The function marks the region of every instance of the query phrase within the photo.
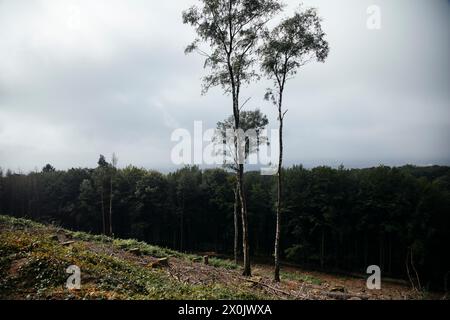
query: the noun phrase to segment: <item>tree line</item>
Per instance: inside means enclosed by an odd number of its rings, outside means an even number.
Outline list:
[[[313,268],[363,273],[369,265],[380,265],[383,276],[398,277],[407,280],[416,288],[432,288],[447,289],[450,264],[450,168],[437,166],[429,167],[406,166],[397,168],[383,166],[367,169],[353,169],[322,167],[306,169],[300,165],[283,169],[284,200],[280,250],[281,259]],[[188,252],[212,251],[232,255],[234,248],[234,214],[236,175],[223,169],[202,170],[197,167],[186,167],[167,174],[135,167],[117,168],[113,159],[109,163],[102,155],[95,169],[80,168],[63,171],[48,165],[41,171],[26,174],[0,171],[0,213],[58,224],[69,229],[112,235],[123,238],[134,238],[158,245]],[[258,172],[246,172],[244,193],[248,201],[248,238],[251,256],[272,259],[276,226],[277,181],[273,177],[263,176]]]

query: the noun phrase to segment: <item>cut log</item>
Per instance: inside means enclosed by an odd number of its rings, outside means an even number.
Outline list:
[[[369,296],[352,294],[345,293],[339,292],[322,292],[322,294],[323,294],[330,298],[338,300],[369,300],[370,298]]]
[[[346,293],[347,291],[347,289],[345,287],[341,286],[338,286],[334,287],[329,291],[334,292]]]
[[[66,241],[61,243],[61,245],[65,246],[70,245],[76,242],[72,240],[70,241]]]
[[[156,268],[169,267],[169,260],[166,256],[166,258],[162,258],[150,263],[149,262],[149,267],[152,268]]]

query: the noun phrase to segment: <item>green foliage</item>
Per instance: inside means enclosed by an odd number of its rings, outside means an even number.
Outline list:
[[[47,165],[43,167],[42,172],[46,173],[55,172],[56,170],[52,165],[48,164]]]
[[[245,150],[245,159],[248,159],[249,155],[255,153],[260,150],[261,145],[268,144],[268,136],[261,134],[265,130],[269,123],[267,116],[258,109],[254,110],[244,111],[240,111],[240,122],[239,126],[243,133],[249,134],[245,138],[245,146],[242,146],[242,150]],[[213,142],[222,147],[225,147],[225,151],[228,156],[224,160],[224,167],[237,170],[236,163],[238,163],[238,156],[235,150],[235,135],[229,135],[229,130],[235,130],[235,120],[233,114],[226,119],[217,123],[216,134],[213,138]],[[254,136],[249,136],[252,130],[254,131]],[[224,153],[221,148],[219,152]],[[226,162],[230,159],[234,160]]]
[[[97,235],[84,232],[80,232],[78,231],[74,232],[72,231],[68,231],[69,234],[75,239],[86,241],[95,241],[107,243],[113,242],[113,238],[103,235]]]
[[[225,259],[221,259],[213,257],[211,258],[209,258],[209,265],[226,269],[237,269],[238,267],[233,261]]]
[[[205,57],[204,67],[210,69],[210,74],[204,78],[204,91],[215,86],[221,86],[225,91],[238,95],[240,85],[250,82],[256,75],[252,67],[255,61],[254,52],[266,22],[282,9],[281,1],[271,0],[239,0],[230,2],[219,0],[201,0],[201,6],[194,6],[183,12],[183,23],[192,26],[198,37],[186,48],[185,53],[197,51]],[[204,50],[199,47],[205,42],[210,48]]]
[[[43,226],[45,225],[27,219],[21,218],[16,218],[9,216],[4,215],[0,215],[0,224],[3,224],[10,225],[16,228],[22,229],[29,228],[33,228],[37,229],[45,227]]]
[[[119,239],[114,239],[113,244],[118,247],[122,249],[129,250],[138,248],[142,254],[149,255],[160,258],[170,256],[179,257],[184,256],[180,253],[171,249],[163,248],[147,244],[148,243],[138,241],[134,239],[123,240]]]
[[[282,279],[304,282],[311,284],[317,285],[321,285],[323,282],[322,280],[318,278],[311,275],[299,273],[300,272],[281,272],[281,275]]]
[[[285,250],[286,257],[288,260],[295,261],[299,261],[302,259],[304,252],[303,254],[304,247],[301,245],[295,245]]]
[[[405,263],[407,253],[412,249],[413,262],[424,286],[443,288],[444,278],[450,267],[449,256],[441,253],[449,251],[450,235],[450,167],[434,167],[426,168],[409,166],[397,168],[383,166],[367,169],[353,169],[321,167],[312,169],[296,166],[283,170],[285,204],[283,214],[282,252],[286,253],[282,258],[299,264],[364,273],[368,265],[379,264],[387,276],[407,279]],[[70,233],[76,239],[110,244],[117,238],[133,238],[137,241],[119,245],[128,250],[134,246],[145,252],[159,256],[175,254],[171,250],[230,254],[233,250],[233,230],[234,174],[218,169],[201,171],[198,167],[188,167],[166,175],[132,167],[117,170],[114,197],[113,221],[116,221],[114,238],[100,235],[102,229],[100,199],[94,182],[97,169],[81,169],[24,175],[8,174],[0,178],[3,191],[0,195],[0,207],[16,217],[26,217],[74,230]],[[268,257],[273,255],[275,186],[273,177],[261,176],[259,172],[247,172],[245,176],[251,247],[254,253]],[[1,216],[0,221],[21,230],[43,228],[39,223]],[[186,259],[194,260],[196,255],[185,255]],[[142,240],[154,246],[144,245]]]
[[[261,66],[263,70],[269,77],[275,81],[277,88],[282,90],[287,79],[297,73],[298,68],[309,62],[314,58],[321,63],[327,58],[329,51],[329,46],[321,27],[321,21],[315,9],[307,9],[305,10],[296,12],[292,17],[286,18],[270,32],[266,32],[264,36],[264,44],[260,50],[260,53],[262,61]]]

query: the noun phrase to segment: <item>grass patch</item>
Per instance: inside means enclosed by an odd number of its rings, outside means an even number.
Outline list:
[[[33,221],[21,218],[17,218],[9,216],[0,215],[0,224],[7,226],[13,227],[16,229],[23,229],[28,228],[41,229],[45,227],[44,225]]]
[[[96,235],[84,232],[74,231],[68,231],[67,233],[71,235],[74,239],[85,241],[92,241],[105,243],[109,243],[113,242],[113,239],[107,236],[103,235]]]
[[[232,270],[238,269],[238,265],[236,265],[233,261],[226,259],[220,259],[215,257],[211,257],[210,259],[209,257],[209,265],[216,267],[220,267],[225,269]]]
[[[138,248],[141,254],[150,255],[159,258],[171,256],[174,257],[181,257],[185,256],[181,253],[173,250],[152,245],[133,239],[129,239],[125,240],[121,239],[113,239],[113,245],[118,248],[129,251],[129,250]]]
[[[322,280],[316,277],[310,275],[304,274],[302,274],[298,272],[281,272],[281,278],[294,281],[305,282],[311,284],[317,285],[321,285],[323,282]]]

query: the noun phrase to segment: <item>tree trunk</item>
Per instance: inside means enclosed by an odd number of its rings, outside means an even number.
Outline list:
[[[382,233],[380,234],[379,243],[379,264],[380,268],[384,270],[384,234]]]
[[[416,277],[418,290],[421,291],[422,289],[422,288],[419,276],[416,268],[414,263],[413,252],[413,247],[411,247],[410,252],[411,252],[410,256],[411,260],[411,265],[415,274]]]
[[[113,188],[112,175],[110,178],[110,190],[109,213],[109,235],[111,236],[113,235],[112,228],[112,204],[113,192]]]
[[[389,234],[389,245],[388,262],[388,273],[391,274],[392,274],[392,234]]]
[[[251,276],[250,253],[249,243],[248,226],[248,217],[245,198],[243,180],[244,168],[244,164],[239,164],[239,194],[241,210],[242,220],[242,233],[243,249],[244,265],[243,276]]]
[[[104,196],[103,187],[101,190],[101,201],[102,219],[102,228],[103,234],[106,234],[106,222],[105,211],[104,200]]]
[[[178,232],[179,240],[179,251],[183,253],[184,245],[184,224],[185,204],[185,193],[184,189],[183,189],[180,195],[181,197],[181,201],[178,205],[177,211],[178,209],[179,211],[179,228]]]
[[[183,252],[183,248],[184,228],[184,201],[183,199],[183,203],[180,216],[180,252]]]
[[[248,216],[244,188],[244,173],[245,151],[245,141],[244,144],[243,156],[242,157],[241,143],[238,138],[240,126],[239,86],[239,84],[236,85],[233,80],[232,88],[233,100],[233,113],[235,124],[235,152],[237,168],[237,181],[242,223],[242,239],[243,251],[244,265],[243,276],[251,276],[250,251],[249,245],[248,224]],[[231,65],[229,65],[231,78],[234,79],[233,73]]]
[[[369,245],[368,234],[369,233],[365,232],[364,241],[364,266],[367,266],[368,264]]]
[[[408,247],[407,249],[405,261],[406,271],[407,275],[413,290],[417,290],[416,289],[413,279],[412,279],[409,267],[409,262],[410,248]]]
[[[235,264],[238,264],[238,257],[239,237],[239,223],[238,219],[239,199],[239,192],[238,185],[236,182],[235,192],[234,213],[234,256]]]
[[[276,225],[275,246],[274,261],[275,265],[274,274],[274,280],[278,282],[280,281],[280,246],[281,224],[282,196],[282,171],[283,149],[283,125],[282,102],[282,93],[280,93],[278,113],[279,113],[279,161],[278,165],[277,188],[277,202]]]
[[[324,264],[325,248],[325,230],[323,226],[322,230],[321,241],[321,253],[320,260],[322,270],[324,268]]]

